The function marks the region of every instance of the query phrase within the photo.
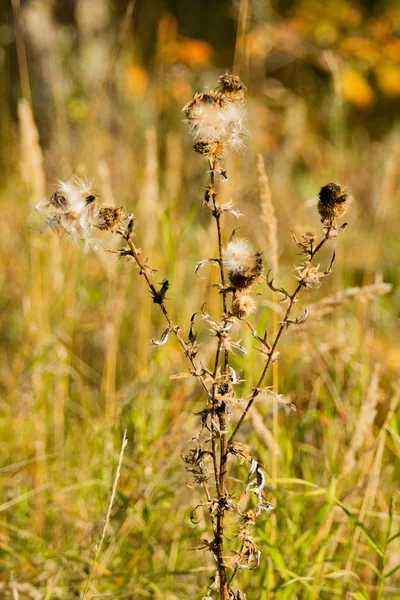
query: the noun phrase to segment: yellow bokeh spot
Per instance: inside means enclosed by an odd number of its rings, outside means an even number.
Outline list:
[[[341,72],[340,79],[342,96],[359,107],[365,108],[371,105],[375,100],[375,95],[371,87],[365,78],[360,73],[353,69],[349,68]]]
[[[380,60],[381,54],[381,49],[378,44],[374,41],[361,36],[348,36],[340,43],[339,52],[346,55],[359,58],[371,65],[375,65]]]
[[[393,38],[384,45],[383,50],[384,54],[389,58],[396,62],[400,63],[400,39],[394,38]]]
[[[128,93],[135,95],[140,95],[146,92],[148,84],[148,76],[146,72],[143,68],[138,65],[130,65],[125,69],[124,74],[125,81]]]
[[[387,66],[382,66],[377,69],[376,72],[377,81],[380,88],[386,95],[391,96],[396,96],[400,95],[400,66],[394,65],[385,65]]]
[[[212,47],[208,43],[203,40],[184,37],[180,37],[178,43],[178,54],[180,61],[181,61],[187,64],[202,64],[207,63],[210,61],[213,51]]]

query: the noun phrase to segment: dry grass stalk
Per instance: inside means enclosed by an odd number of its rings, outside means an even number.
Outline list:
[[[345,477],[354,468],[356,460],[356,456],[365,443],[367,439],[371,434],[371,429],[377,413],[377,405],[380,399],[379,390],[379,381],[381,369],[381,365],[377,364],[374,369],[366,394],[365,400],[362,404],[359,416],[358,416],[354,432],[352,436],[350,445],[344,459],[344,468],[342,472],[342,477]]]
[[[91,568],[84,588],[82,600],[86,598],[93,575],[99,558],[111,516],[111,512],[114,502],[118,483],[120,476],[122,462],[125,449],[128,442],[126,435],[126,430],[124,430],[116,471],[114,478],[111,492],[107,509],[104,519],[103,527],[100,538],[97,545],[95,554]]]
[[[259,154],[257,164],[260,199],[261,219],[266,225],[267,254],[273,277],[276,278],[278,274],[278,245],[277,220],[274,205],[272,201],[272,196],[269,179],[265,169],[265,165],[264,160],[261,154]]]
[[[390,292],[392,288],[391,284],[380,282],[369,285],[349,288],[342,290],[331,296],[322,298],[322,299],[308,306],[310,318],[320,318],[334,311],[336,307],[346,304],[354,300],[358,300],[364,302],[369,300],[374,297],[384,295]]]
[[[39,141],[39,136],[30,104],[26,99],[22,98],[18,104],[18,111],[21,145],[21,157],[20,161],[22,177],[36,198],[40,199],[45,196],[46,180],[43,165],[43,156]]]

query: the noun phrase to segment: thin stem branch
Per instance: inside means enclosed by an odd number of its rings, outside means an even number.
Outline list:
[[[228,445],[233,442],[254,401],[260,392],[260,388],[262,385],[269,368],[274,359],[274,355],[279,342],[285,328],[287,328],[290,315],[294,304],[299,293],[304,286],[300,283],[299,283],[293,293],[289,297],[289,304],[285,314],[268,355],[268,358],[257,383],[241,416],[228,441]],[[331,225],[327,229],[323,238],[322,239],[311,253],[309,259],[312,260],[328,239],[330,239],[330,233],[333,228]]]
[[[149,273],[149,269],[143,263],[140,257],[140,253],[131,238],[129,233],[127,233],[122,235],[127,242],[130,252],[130,256],[132,256],[140,269],[140,273],[144,276],[148,287],[153,297],[157,297],[158,293],[152,281],[152,279]],[[170,331],[174,333],[191,365],[196,372],[198,371],[199,367],[191,355],[187,344],[180,334],[180,329],[179,325],[174,325],[174,324],[163,301],[158,304],[168,324]],[[197,375],[208,397],[210,393],[202,375]]]

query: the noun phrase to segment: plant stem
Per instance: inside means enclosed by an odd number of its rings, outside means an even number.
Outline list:
[[[256,397],[260,394],[260,389],[270,366],[273,361],[275,352],[283,332],[288,326],[288,322],[292,309],[294,303],[303,285],[299,283],[293,293],[289,297],[289,304],[282,322],[281,323],[271,348],[268,355],[268,358],[256,386],[253,391],[245,408],[228,441],[228,445],[233,442]],[[310,254],[310,261],[314,258],[317,253],[330,237],[330,233],[334,226],[329,226],[326,231],[324,236],[317,246]]]
[[[228,600],[229,594],[229,590],[223,556],[224,509],[222,503],[227,493],[226,484],[228,448],[227,437],[226,403],[222,402],[217,411],[220,435],[220,452],[219,473],[215,459],[216,446],[214,436],[212,440],[212,445],[214,460],[214,472],[216,483],[216,487],[219,504],[217,515],[217,519],[215,537],[220,589],[220,596],[221,600]],[[223,247],[221,221],[221,213],[216,202],[217,194],[215,190],[215,162],[209,161],[210,171],[210,187],[212,191],[213,213],[216,222],[218,245],[218,251],[221,283],[222,287],[221,293],[222,299],[223,321],[227,318],[226,282],[223,264]],[[214,377],[216,376],[221,352],[222,341],[219,339],[215,357],[214,370]],[[223,377],[227,375],[229,356],[228,351],[225,347],[223,355]],[[214,381],[212,400],[214,407],[216,403],[216,393],[218,386]]]
[[[195,371],[198,371],[199,367],[190,354],[187,343],[184,340],[180,334],[180,327],[174,324],[163,302],[158,304],[167,322],[170,329],[175,335],[191,365]],[[140,259],[140,253],[131,239],[130,235],[123,235],[129,247],[130,253],[129,253],[134,259],[140,269],[140,273],[144,276],[148,287],[153,296],[157,296],[157,291],[148,272],[149,271]],[[197,375],[208,397],[210,393],[202,375]]]

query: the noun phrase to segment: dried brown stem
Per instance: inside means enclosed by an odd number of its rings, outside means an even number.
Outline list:
[[[212,439],[214,473],[218,498],[219,501],[226,496],[227,452],[228,447],[226,425],[226,406],[223,402],[217,413],[220,431],[220,457],[219,470],[216,461],[216,445],[214,435]],[[217,514],[217,519],[215,536],[221,600],[228,600],[229,594],[229,590],[223,556],[224,510],[220,502]],[[220,272],[220,276],[222,287],[222,300],[223,318],[226,318],[227,312],[226,285],[223,261],[223,247],[221,221],[221,213],[217,204],[216,199],[217,193],[212,193],[213,213],[216,223],[218,243],[218,251]],[[220,358],[222,341],[219,339],[215,357],[214,370],[214,378],[216,374]],[[210,188],[214,190],[215,182],[215,161],[210,162]],[[228,352],[225,348],[223,358],[223,373],[226,374],[229,360]],[[212,398],[213,406],[215,406],[215,397],[217,389],[217,385],[214,381],[212,393]]]
[[[289,318],[294,304],[299,293],[304,286],[300,283],[299,283],[293,293],[288,296],[289,300],[289,304],[276,336],[269,352],[267,360],[256,386],[253,391],[245,408],[229,439],[228,444],[231,444],[234,440],[253,403],[260,392],[260,388],[264,381],[265,377],[272,362],[279,342],[283,332],[289,323]],[[329,238],[333,226],[327,228],[323,238],[311,252],[308,259],[311,261]]]
[[[157,297],[158,293],[154,285],[148,268],[143,263],[140,258],[140,254],[133,241],[129,232],[125,232],[123,235],[129,247],[129,255],[132,256],[140,269],[140,273],[144,276],[148,287],[153,297]],[[197,373],[199,369],[199,366],[190,354],[187,343],[184,340],[180,334],[180,329],[179,325],[174,325],[172,320],[164,303],[164,300],[163,300],[158,304],[167,322],[170,329],[175,335],[191,365]],[[202,375],[197,375],[205,391],[209,396],[209,391]]]

